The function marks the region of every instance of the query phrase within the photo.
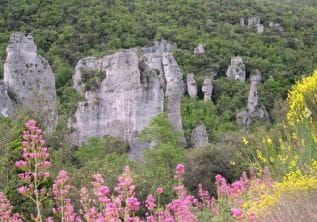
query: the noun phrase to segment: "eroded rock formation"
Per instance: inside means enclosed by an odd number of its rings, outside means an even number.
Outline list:
[[[4,117],[7,117],[12,114],[13,108],[13,102],[11,98],[9,96],[7,91],[7,87],[5,86],[3,81],[0,81],[0,115]]]
[[[256,27],[260,24],[261,20],[259,16],[251,16],[253,17],[249,17],[248,20],[248,28],[252,28]]]
[[[204,93],[204,100],[207,101],[211,101],[212,94],[213,88],[212,82],[210,78],[206,78],[204,81],[202,88],[202,92]]]
[[[204,124],[201,124],[199,125],[193,129],[191,136],[191,143],[193,147],[201,147],[207,145],[209,143],[208,136],[206,128]]]
[[[204,45],[203,44],[199,44],[194,50],[194,54],[204,54],[205,52]]]
[[[192,98],[193,98],[197,97],[197,93],[198,89],[197,88],[197,84],[195,78],[194,79],[195,75],[192,73],[191,73],[186,76],[187,88],[188,95]]]
[[[8,46],[6,50],[7,56],[4,66],[4,85],[20,106],[35,113],[41,120],[46,132],[50,133],[54,131],[57,119],[56,98],[55,79],[49,64],[46,60],[37,54],[37,48],[33,40],[32,35],[21,32],[17,32],[12,35]]]
[[[180,69],[170,51],[174,46],[166,41],[164,42],[157,42],[154,46],[147,48],[136,48],[120,51],[102,58],[88,57],[81,60],[77,64],[73,78],[74,88],[83,95],[85,99],[77,105],[77,109],[74,115],[69,122],[69,127],[73,129],[71,136],[71,140],[74,145],[79,145],[88,138],[94,136],[101,136],[108,135],[128,140],[130,148],[130,154],[132,158],[138,159],[140,154],[146,145],[140,142],[139,137],[139,133],[144,127],[149,125],[151,118],[163,111],[164,99],[165,95],[167,98],[167,113],[170,121],[174,129],[182,132],[182,120],[180,114],[180,100],[184,89],[184,84],[182,80],[183,75]],[[99,75],[99,80],[94,88],[87,87],[89,79],[94,78]],[[181,140],[184,141],[183,135]]]
[[[280,32],[284,32],[284,29],[281,24],[273,22],[270,22],[269,25],[270,28],[274,30],[276,30]]]
[[[231,63],[227,70],[226,75],[229,79],[244,81],[245,81],[246,69],[244,64],[242,58],[238,56],[231,59]]]
[[[260,104],[258,95],[257,90],[257,85],[260,83],[261,79],[261,75],[260,71],[256,69],[251,73],[250,78],[251,85],[249,93],[247,106],[246,110],[244,110],[236,115],[237,122],[242,125],[248,128],[252,122],[253,121],[251,120],[256,118],[262,121],[269,121],[269,116],[264,106]]]

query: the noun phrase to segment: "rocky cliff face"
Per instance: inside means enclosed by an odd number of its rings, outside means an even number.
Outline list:
[[[5,87],[10,94],[19,105],[24,108],[37,113],[37,116],[42,119],[46,132],[50,133],[54,131],[57,119],[56,102],[56,98],[55,79],[51,69],[47,61],[37,54],[37,48],[33,40],[33,35],[20,32],[12,34],[7,50],[6,48],[7,56],[4,66],[4,83]]]
[[[69,121],[69,127],[73,129],[71,136],[72,144],[79,145],[88,138],[94,136],[98,136],[109,135],[127,140],[130,146],[130,154],[132,158],[137,159],[145,147],[140,141],[138,136],[140,132],[144,127],[149,125],[151,118],[163,111],[164,101],[164,96],[167,96],[167,113],[173,127],[176,130],[182,131],[182,122],[180,114],[180,101],[184,87],[182,79],[183,75],[179,67],[169,51],[176,46],[165,41],[160,42],[156,42],[154,46],[146,48],[136,48],[120,51],[111,55],[106,56],[100,59],[93,57],[88,57],[81,60],[77,64],[73,78],[74,88],[84,96],[85,100],[81,102],[77,105],[77,109],[74,115]],[[87,87],[96,76],[99,76],[95,88]]]
[[[193,147],[198,148],[196,147],[201,147],[205,146],[209,143],[208,136],[206,128],[204,124],[201,124],[199,125],[193,129],[191,136],[191,143]]]

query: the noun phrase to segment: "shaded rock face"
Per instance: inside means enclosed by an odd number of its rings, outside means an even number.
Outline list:
[[[182,79],[183,75],[176,62],[170,52],[173,47],[171,43],[157,43],[153,46],[148,48],[136,48],[120,51],[111,55],[106,56],[100,59],[93,57],[88,57],[80,60],[77,64],[73,78],[73,87],[85,97],[84,101],[78,103],[76,111],[74,115],[69,121],[69,127],[73,129],[70,136],[73,145],[79,145],[89,137],[109,135],[129,141],[131,159],[138,159],[147,144],[143,144],[139,139],[139,134],[142,129],[150,124],[151,118],[163,111],[164,101],[164,96],[168,98],[167,107],[168,116],[174,129],[182,131],[182,122],[180,114],[180,101],[182,94],[184,85]],[[104,77],[99,83],[97,87],[92,90],[86,90],[86,83],[83,77],[91,72],[92,76],[98,73],[102,72]]]
[[[12,114],[13,108],[13,102],[9,96],[7,91],[7,87],[5,86],[3,81],[0,81],[0,116],[7,117]]]
[[[259,70],[254,70],[251,74],[250,79],[251,85],[248,98],[247,109],[241,112],[236,115],[236,119],[239,124],[244,126],[248,128],[252,122],[252,119],[256,118],[266,122],[270,121],[269,120],[269,116],[264,106],[260,105],[257,90],[257,85],[260,83],[261,79],[261,74]]]
[[[199,125],[193,129],[191,136],[191,143],[193,147],[201,147],[207,145],[209,143],[208,136],[206,128],[204,124],[201,124]]]
[[[194,50],[194,54],[204,54],[205,52],[204,45],[203,44],[199,44]]]
[[[241,57],[235,57],[231,59],[231,63],[227,70],[226,75],[229,79],[244,81],[245,81],[246,71],[246,70],[245,66]]]
[[[282,25],[278,24],[280,23],[270,22],[269,25],[270,28],[274,30],[276,30],[280,32],[284,32],[284,27],[283,29]]]
[[[202,88],[202,92],[204,93],[204,100],[207,101],[211,101],[212,94],[213,88],[212,82],[211,79],[207,78],[204,81]]]
[[[197,84],[194,77],[196,76],[192,73],[191,73],[186,76],[187,88],[188,95],[192,98],[193,98],[197,97],[197,93],[198,89],[197,88]]]
[[[57,119],[55,79],[54,75],[47,61],[37,54],[37,48],[34,42],[31,34],[26,34],[21,32],[17,32],[11,36],[9,44],[6,50],[7,56],[4,66],[4,84],[16,100],[16,102],[24,108],[36,113],[42,119],[46,132],[49,133],[53,132],[55,128]]]

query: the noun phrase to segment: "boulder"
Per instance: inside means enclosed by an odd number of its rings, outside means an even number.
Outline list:
[[[204,45],[203,44],[199,44],[194,50],[194,54],[204,54],[205,52]]]
[[[198,89],[197,88],[197,84],[194,77],[196,76],[192,73],[191,73],[186,76],[187,88],[188,95],[192,98],[193,98],[197,97],[197,93]]]
[[[201,124],[199,125],[193,129],[191,136],[191,143],[193,147],[201,147],[206,145],[209,144],[208,135],[206,128],[204,124]]]
[[[7,91],[7,87],[5,86],[3,81],[0,81],[0,116],[7,117],[8,117],[12,114],[13,110],[13,106],[14,104],[12,100],[9,96]]]
[[[165,41],[148,48],[135,48],[119,51],[111,55],[98,59],[95,57],[89,57],[82,59],[77,63],[73,77],[73,85],[76,90],[83,95],[84,100],[78,103],[77,108],[74,114],[69,120],[68,126],[73,130],[70,136],[72,144],[77,146],[92,136],[103,136],[107,135],[120,138],[129,142],[130,152],[131,159],[139,159],[141,154],[146,147],[151,146],[140,141],[139,136],[140,131],[145,127],[149,125],[152,118],[163,111],[164,103],[164,96],[168,98],[167,107],[167,113],[170,121],[174,129],[182,132],[182,120],[180,114],[180,102],[183,92],[184,84],[182,80],[183,75],[175,60],[170,52],[174,45]],[[91,82],[91,78],[97,78],[98,75],[98,80],[93,88],[86,86]],[[181,140],[183,141],[184,136],[182,135]]]
[[[206,78],[204,81],[202,88],[202,92],[204,93],[204,100],[207,101],[211,101],[212,94],[213,88],[212,82],[210,78]]]
[[[284,29],[281,24],[273,22],[270,22],[269,25],[270,28],[274,30],[276,30],[280,32],[284,32]]]
[[[54,75],[49,64],[44,58],[37,54],[37,47],[34,42],[31,34],[20,32],[12,34],[10,39],[9,44],[6,50],[7,56],[4,66],[4,84],[11,95],[15,98],[17,103],[22,107],[35,113],[39,119],[40,118],[44,128],[47,133],[52,133],[55,129],[57,121],[56,94]]]
[[[226,75],[229,79],[236,80],[245,81],[246,71],[245,65],[244,64],[242,58],[238,56],[231,59],[231,63],[229,66],[227,70]]]

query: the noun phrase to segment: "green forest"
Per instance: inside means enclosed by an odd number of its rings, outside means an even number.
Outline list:
[[[317,95],[317,31],[317,0],[86,0],[0,0],[0,81],[3,77],[6,51],[11,34],[18,31],[32,33],[40,55],[47,59],[55,76],[58,110],[58,124],[54,135],[44,135],[50,156],[40,160],[53,162],[48,171],[51,175],[33,190],[16,192],[18,187],[26,183],[34,184],[34,180],[21,179],[21,173],[26,172],[24,164],[16,165],[29,145],[23,145],[22,133],[41,128],[41,119],[36,114],[21,110],[14,118],[0,117],[0,222],[45,221],[77,222],[81,221],[94,222],[144,221],[151,222],[202,222],[259,221],[276,222],[317,221],[317,141],[316,136]],[[91,138],[78,147],[73,147],[68,140],[68,119],[74,112],[77,103],[83,100],[82,96],[72,88],[72,79],[77,61],[88,56],[102,57],[122,49],[151,46],[154,41],[163,39],[176,43],[178,47],[171,52],[186,77],[187,73],[194,73],[198,86],[198,98],[182,97],[180,109],[185,137],[188,142],[193,129],[200,123],[205,123],[210,144],[197,149],[188,144],[184,147],[179,142],[179,132],[173,130],[166,113],[162,113],[152,119],[151,124],[141,131],[142,141],[155,144],[151,149],[146,149],[142,155],[142,161],[131,160],[128,156],[129,144],[125,141],[109,136]],[[269,122],[255,121],[247,130],[236,122],[236,114],[246,108],[250,84],[249,77],[254,69],[260,70],[262,79],[258,86],[259,100],[269,113]],[[246,81],[227,80],[226,73],[231,59],[236,56],[242,57],[246,68]],[[203,93],[200,89],[205,78],[214,74],[212,101],[203,101]],[[253,16],[259,16],[265,29],[259,34],[255,28],[247,28],[247,19]],[[92,187],[88,192],[93,197],[83,204],[86,199],[80,191],[82,187]],[[116,198],[123,202],[116,206],[117,213],[106,215],[112,203],[117,205]],[[105,184],[117,192],[103,194],[99,189],[104,188],[101,184]],[[200,44],[204,45],[205,53],[196,55],[193,50]],[[280,24],[284,31],[270,28],[271,22]],[[47,195],[39,202],[37,188]],[[40,140],[33,140],[33,147],[41,148]],[[67,194],[54,193],[54,189],[65,190]],[[104,77],[102,73],[95,73],[98,81]],[[246,26],[240,26],[241,17],[246,21]],[[60,173],[61,169],[66,170],[70,176]],[[37,166],[36,157],[30,166]],[[117,181],[122,172],[122,182]],[[255,190],[261,190],[261,195],[256,194]],[[33,122],[28,119],[36,119],[37,125]],[[94,207],[99,213],[92,213]],[[71,206],[67,199],[72,199]],[[123,181],[129,184],[126,188]]]

